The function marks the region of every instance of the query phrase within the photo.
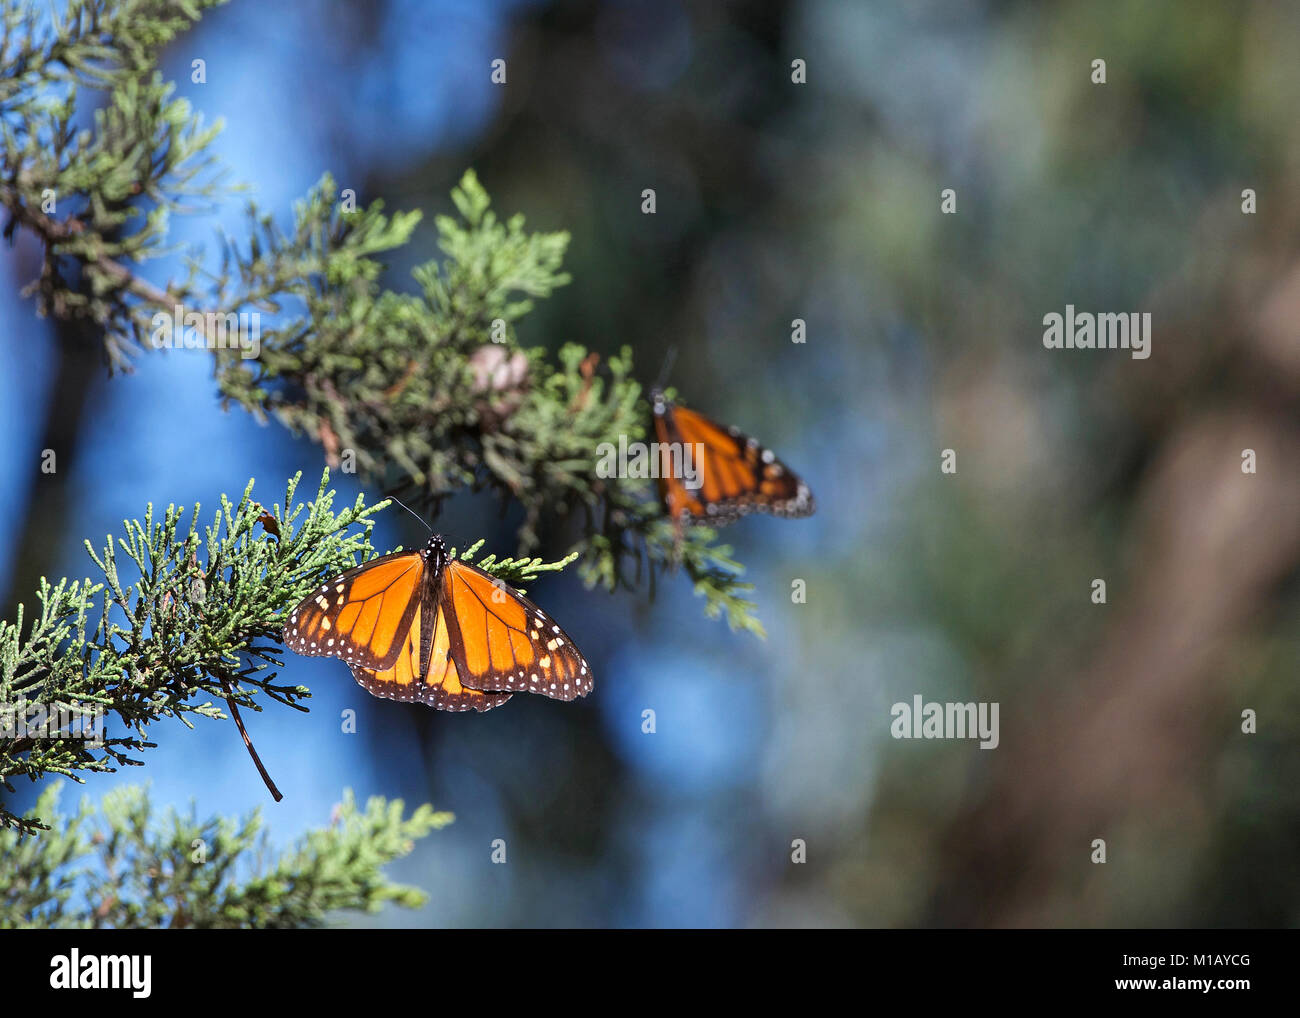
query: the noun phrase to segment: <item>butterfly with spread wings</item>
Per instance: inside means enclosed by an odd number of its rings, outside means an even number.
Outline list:
[[[816,505],[809,487],[766,448],[734,427],[724,428],[697,412],[669,402],[659,388],[651,392],[655,429],[661,455],[659,482],[660,495],[670,517],[679,525],[694,518],[715,526],[728,523],[750,512],[759,511],[790,518],[812,515]],[[671,449],[692,449],[699,482],[698,487],[690,488],[680,469],[673,469]]]
[[[565,701],[588,694],[594,681],[586,659],[559,626],[529,600],[474,565],[451,558],[441,537],[434,535],[423,550],[385,555],[329,580],[293,609],[284,628],[285,645],[300,655],[338,657],[349,665],[358,683],[375,696],[402,701],[418,701],[446,711],[489,710],[506,702],[514,692],[530,692]]]

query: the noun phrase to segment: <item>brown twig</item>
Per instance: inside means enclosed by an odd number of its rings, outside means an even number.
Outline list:
[[[226,700],[230,708],[231,714],[239,730],[249,754],[264,782],[276,802],[281,801],[283,797],[271,778],[259,757],[244,726],[241,716],[234,698],[234,691],[233,686],[228,676],[222,672],[220,677],[227,692]]]

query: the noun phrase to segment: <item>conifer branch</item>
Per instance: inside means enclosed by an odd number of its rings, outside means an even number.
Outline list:
[[[684,571],[711,616],[761,634],[738,565],[708,527],[673,528],[647,479],[599,475],[598,448],[645,439],[651,414],[627,349],[594,352],[566,343],[554,354],[521,347],[516,329],[535,304],[571,281],[562,266],[568,235],[527,231],[522,216],[500,219],[472,170],[451,193],[456,213],[435,219],[441,256],[414,270],[414,293],[381,286],[384,257],[411,242],[420,212],[385,213],[379,200],[360,206],[327,174],[297,205],[288,225],[251,203],[243,236],[221,236],[216,266],[186,249],[183,270],[166,279],[145,269],[167,255],[170,216],[213,211],[237,192],[208,149],[222,125],[205,121],[159,72],[159,53],[220,0],[67,0],[53,9],[18,3],[0,12],[0,202],[5,240],[27,235],[39,244],[41,271],[26,289],[40,315],[90,324],[101,338],[109,373],[123,372],[161,345],[182,314],[183,347],[207,351],[222,400],[319,443],[325,461],[435,510],[452,493],[484,489],[524,508],[515,558],[486,557],[477,564],[517,587],[577,561],[586,584],[611,591],[653,586],[656,570]],[[124,535],[88,549],[95,579],[41,581],[34,606],[0,625],[0,788],[13,793],[16,779],[72,778],[144,763],[151,723],[228,718],[270,700],[303,711],[308,689],[280,682],[282,615],[322,580],[369,558],[373,507],[361,500],[335,513],[327,472],[310,504],[296,503],[297,477],[269,510],[252,499],[252,484],[208,518],[173,507],[125,523]],[[410,850],[411,840],[451,819],[424,806],[403,820],[400,804],[373,800],[363,813],[347,798],[334,824],[267,868],[251,861],[264,849],[257,822],[153,815],[145,791],[129,787],[106,795],[98,822],[86,804],[70,819],[56,814],[53,787],[22,817],[0,805],[0,926],[319,926],[335,910],[418,904],[419,892],[387,883],[379,867]],[[3,727],[25,703],[91,723],[93,738],[69,738]],[[570,547],[556,563],[532,556],[548,528]],[[258,322],[255,350],[230,340],[242,315]],[[195,840],[209,847],[206,863],[191,858]]]
[[[213,271],[190,252],[187,276],[157,284],[140,273],[144,263],[165,253],[168,216],[222,199],[221,173],[206,151],[216,133],[157,73],[158,51],[213,4],[203,0],[77,0],[47,28],[29,8],[5,13],[0,48],[5,84],[0,87],[0,203],[10,214],[6,234],[26,229],[43,242],[43,274],[32,284],[40,313],[95,321],[111,370],[129,370],[133,358],[163,342],[178,308],[185,314],[185,339],[211,351],[218,390],[226,401],[320,443],[325,460],[435,509],[451,493],[485,488],[525,509],[517,540],[522,554],[539,545],[543,523],[570,516],[581,531],[570,547],[581,555],[583,579],[610,591],[641,586],[658,571],[682,569],[706,604],[706,614],[761,635],[738,565],[708,527],[671,528],[648,480],[598,476],[598,448],[644,439],[650,412],[626,349],[601,355],[567,343],[556,357],[519,346],[515,327],[534,305],[571,280],[561,269],[567,234],[526,232],[522,215],[499,220],[477,178],[469,171],[451,195],[458,215],[436,218],[442,256],[414,270],[415,295],[382,288],[379,257],[408,243],[421,217],[419,211],[386,215],[379,200],[357,209],[327,173],[298,205],[288,231],[251,203],[247,238],[222,238],[220,267]],[[257,349],[230,342],[229,322],[258,315]],[[77,131],[70,125],[87,92],[104,97],[92,129]]]
[[[210,526],[203,527],[200,505],[190,513],[169,505],[159,520],[149,505],[143,521],[124,521],[125,536],[97,548],[85,542],[100,578],[40,585],[39,608],[29,625],[21,605],[16,623],[0,622],[0,785],[13,792],[12,780],[23,775],[34,781],[56,773],[80,781],[85,774],[141,764],[140,753],[155,746],[147,737],[148,725],[171,717],[192,728],[194,718],[225,719],[213,699],[227,700],[232,707],[261,711],[256,692],[301,711],[308,689],[275,682],[282,660],[282,617],[325,579],[370,558],[372,517],[387,501],[366,508],[363,497],[335,514],[326,469],[313,502],[294,504],[299,477],[290,480],[283,500],[267,508],[253,500],[251,480],[236,506],[223,496]],[[573,560],[484,559],[479,566],[518,587]],[[16,817],[0,803],[0,825],[31,831],[42,826],[36,819]],[[84,736],[80,719],[89,711],[104,719]],[[45,717],[61,721],[57,731]]]
[[[415,840],[452,822],[452,815],[423,805],[405,817],[402,802],[373,797],[361,811],[349,790],[326,828],[308,833],[297,845],[274,859],[257,810],[239,821],[168,812],[156,815],[143,788],[129,785],[106,794],[97,815],[87,799],[71,817],[58,813],[59,787],[44,790],[27,820],[35,824],[37,815],[53,820],[53,829],[39,840],[0,828],[4,879],[0,881],[0,928],[294,928],[323,926],[343,910],[375,912],[389,902],[409,909],[421,906],[427,897],[419,890],[387,881],[382,866],[411,852]]]

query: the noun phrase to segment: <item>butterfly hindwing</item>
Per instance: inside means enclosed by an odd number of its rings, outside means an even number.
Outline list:
[[[444,711],[489,710],[510,700],[511,693],[486,692],[461,685],[457,668],[451,658],[447,626],[443,614],[434,601],[432,611],[428,600],[422,598],[410,625],[403,650],[390,669],[378,671],[353,665],[352,670],[355,680],[372,695],[404,702],[418,701]]]
[[[444,571],[438,598],[442,616],[446,616],[451,652],[463,685],[488,692],[530,692],[565,701],[588,694],[594,682],[588,663],[572,641],[554,621],[521,594],[469,563],[449,561]]]
[[[419,605],[426,571],[423,555],[417,552],[392,554],[378,558],[329,580],[292,610],[284,628],[284,640],[289,649],[302,655],[338,657],[350,665],[381,672],[393,668],[404,647]]]
[[[669,515],[676,520],[695,518],[711,524],[725,524],[753,510],[790,518],[810,515],[816,507],[810,489],[769,450],[734,428],[723,428],[700,413],[668,402],[656,393],[654,404],[655,434],[661,446],[660,493]],[[690,447],[699,483],[697,487],[688,487],[680,469],[673,469],[671,450]]]

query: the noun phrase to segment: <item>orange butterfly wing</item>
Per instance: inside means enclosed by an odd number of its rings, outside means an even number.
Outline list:
[[[661,499],[670,516],[676,521],[691,517],[701,517],[705,515],[704,505],[686,485],[685,480],[674,467],[669,449],[672,444],[681,442],[680,437],[675,438],[670,434],[667,413],[656,412],[654,418],[657,441],[660,445],[660,465],[658,483]],[[696,463],[697,469],[703,469],[703,463]]]
[[[440,618],[446,618],[451,654],[462,685],[487,692],[531,692],[567,702],[592,690],[593,678],[587,661],[561,627],[525,597],[471,564],[453,560],[446,565],[438,598]]]
[[[724,429],[698,412],[669,403],[656,396],[654,407],[656,435],[661,445],[660,492],[668,513],[676,522],[694,517],[715,524],[725,524],[751,511],[763,511],[784,517],[795,518],[810,515],[816,506],[808,486],[768,450],[735,428]],[[694,490],[687,486],[680,470],[673,469],[671,447],[691,446],[700,483]]]
[[[417,701],[445,711],[489,710],[510,700],[511,693],[486,692],[461,685],[456,665],[451,659],[447,625],[441,608],[436,611],[430,650],[427,655],[421,653],[421,608],[417,608],[406,638],[403,650],[391,669],[379,671],[353,665],[351,670],[357,682],[374,696],[405,702]],[[417,679],[423,665],[427,668],[423,680]]]
[[[430,573],[426,552],[387,555],[334,578],[303,600],[290,614],[283,631],[286,647],[303,655],[337,657],[348,663],[358,684],[374,695],[401,701],[419,701],[444,710],[489,710],[507,701],[514,691],[527,691],[566,701],[587,694],[594,684],[590,668],[570,638],[550,618],[527,599],[471,564],[446,559],[439,578]],[[441,563],[442,538],[435,538],[438,557]]]
[[[419,607],[426,566],[419,552],[404,552],[380,557],[329,580],[292,610],[284,627],[284,642],[289,649],[301,655],[339,657],[351,666],[382,672],[394,668],[407,642],[407,637]]]

